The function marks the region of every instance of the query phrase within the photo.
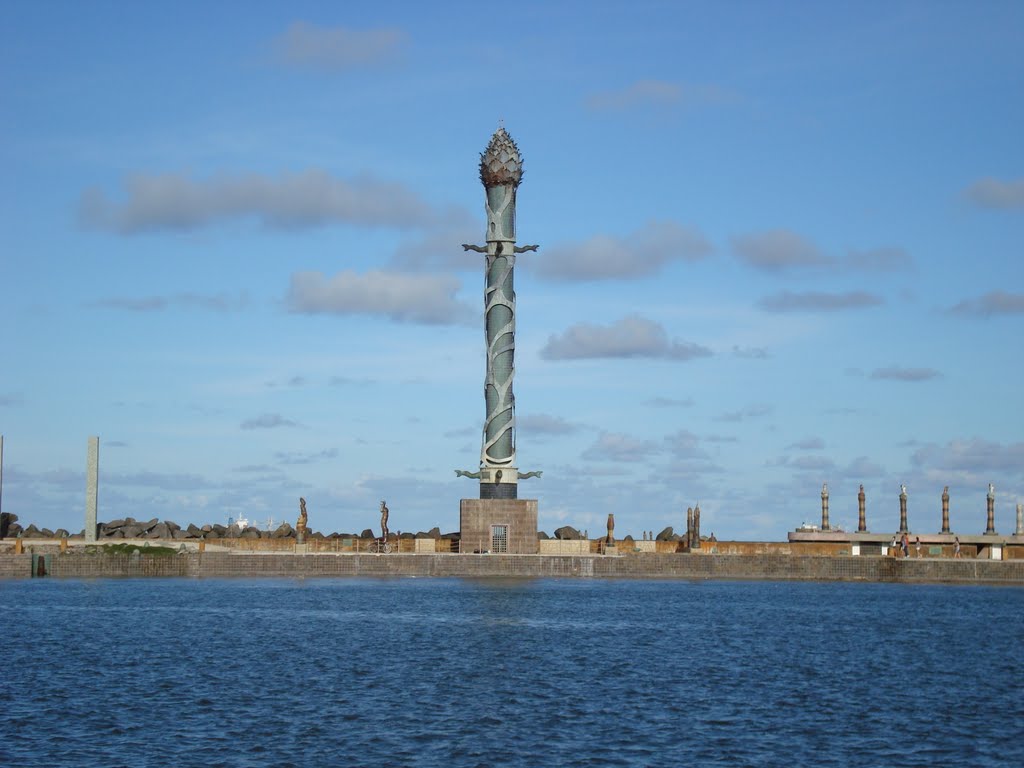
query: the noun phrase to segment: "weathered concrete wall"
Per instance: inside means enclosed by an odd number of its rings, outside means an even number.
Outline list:
[[[552,555],[548,556],[414,554],[410,555],[254,554],[210,552],[173,555],[53,555],[48,576],[70,578],[113,577],[282,577],[351,576],[558,577],[795,580],[957,583],[1004,583],[1024,586],[1024,559],[1005,561],[862,557],[813,557],[774,555],[656,555],[616,557]],[[30,577],[31,555],[0,555],[0,578]]]
[[[546,539],[538,541],[540,555],[579,555],[590,554],[590,542],[586,540],[571,540]]]

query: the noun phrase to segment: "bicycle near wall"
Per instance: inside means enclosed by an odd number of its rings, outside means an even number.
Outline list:
[[[364,551],[365,553],[374,554],[389,554],[394,551],[392,544],[383,538],[375,538]]]

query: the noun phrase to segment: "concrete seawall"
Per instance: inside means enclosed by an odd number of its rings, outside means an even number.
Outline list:
[[[696,555],[682,554],[623,557],[536,555],[476,555],[408,554],[399,555],[255,554],[208,552],[171,555],[140,555],[108,554],[0,555],[0,578],[27,578],[38,574],[41,557],[46,577],[61,578],[183,577],[192,578],[261,577],[537,577],[850,581],[917,583],[980,583],[1024,586],[1024,560],[1009,561],[779,555]]]

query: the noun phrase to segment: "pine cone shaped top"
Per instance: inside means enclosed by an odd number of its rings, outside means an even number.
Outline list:
[[[522,176],[522,158],[515,142],[503,127],[499,127],[492,137],[484,153],[481,154],[480,171],[480,178],[486,188],[503,185],[519,186]]]

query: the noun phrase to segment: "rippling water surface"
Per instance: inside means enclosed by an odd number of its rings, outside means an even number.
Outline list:
[[[1024,589],[888,585],[557,580],[320,579],[316,580],[133,580],[0,582],[3,670],[0,674],[0,764],[8,766],[647,766],[851,766],[1024,766]]]

